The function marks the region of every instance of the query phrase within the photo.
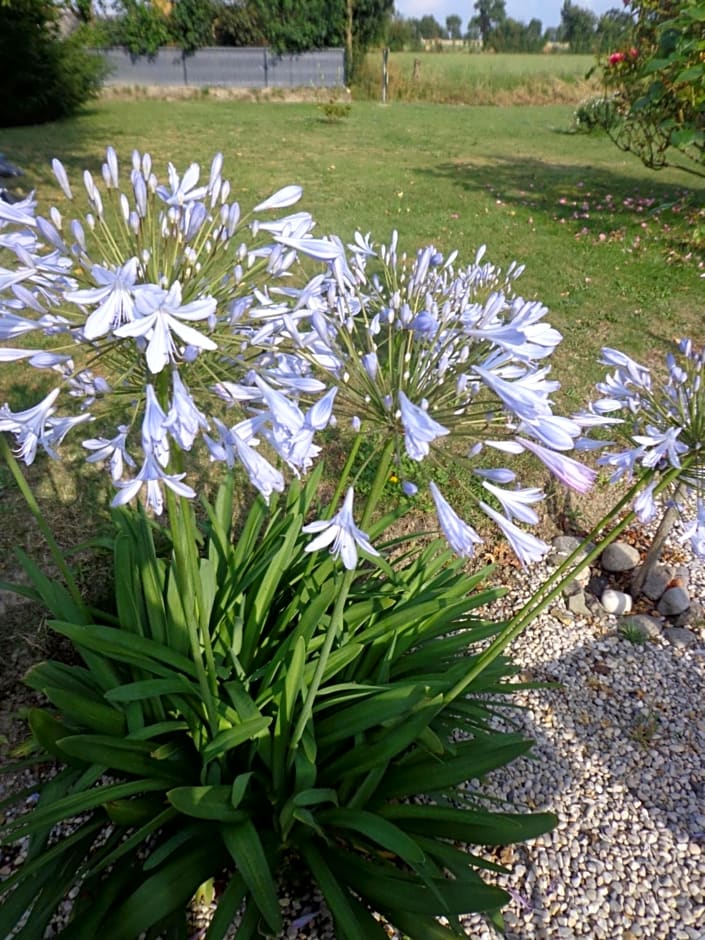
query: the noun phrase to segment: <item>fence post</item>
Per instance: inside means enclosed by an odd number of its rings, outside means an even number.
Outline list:
[[[382,93],[382,103],[386,103],[388,88],[388,66],[389,48],[385,47],[382,52],[383,60],[383,70]]]

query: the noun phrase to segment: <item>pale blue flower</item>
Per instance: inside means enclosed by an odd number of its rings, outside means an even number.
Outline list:
[[[83,331],[87,340],[93,340],[105,335],[121,325],[134,319],[134,301],[133,292],[138,276],[138,262],[136,258],[132,258],[115,270],[111,270],[100,265],[94,265],[91,269],[91,275],[97,286],[93,288],[81,289],[66,292],[65,297],[69,302],[90,305],[98,303],[97,308],[88,316]]]
[[[303,191],[302,187],[297,185],[287,185],[276,192],[261,203],[254,207],[254,212],[259,212],[285,208],[290,206],[299,201],[302,195]]]
[[[167,467],[170,457],[170,449],[166,424],[166,415],[158,400],[152,385],[148,383],[145,388],[145,399],[144,412],[141,431],[142,446],[145,453],[153,454],[162,467]]]
[[[544,395],[538,394],[535,388],[529,383],[529,376],[524,375],[513,381],[508,381],[493,371],[476,365],[472,369],[482,380],[501,400],[508,409],[519,417],[528,420],[550,415],[550,408]]]
[[[148,453],[138,474],[131,481],[117,481],[118,491],[112,501],[111,505],[116,506],[125,505],[137,497],[144,486],[146,486],[146,494],[145,501],[156,515],[161,515],[164,507],[163,484],[172,490],[176,495],[187,498],[195,498],[195,491],[182,481],[186,473],[168,474],[157,461],[153,454]]]
[[[302,531],[306,533],[321,533],[305,547],[305,551],[312,552],[330,546],[330,553],[341,559],[346,569],[352,570],[357,566],[358,549],[375,557],[380,553],[372,546],[366,534],[355,525],[353,515],[353,506],[354,492],[352,486],[348,489],[342,508],[329,520],[318,520],[303,526]]]
[[[644,455],[641,462],[644,467],[656,467],[662,461],[667,461],[671,467],[681,468],[680,456],[689,452],[689,445],[677,440],[683,429],[679,427],[672,427],[662,431],[651,425],[647,425],[645,434],[633,434],[633,440],[643,449]]]
[[[192,163],[181,178],[172,163],[168,163],[168,170],[169,186],[160,185],[156,187],[156,194],[169,206],[183,206],[186,202],[203,199],[207,192],[207,187],[197,187],[200,174],[200,168],[198,164]]]
[[[518,443],[536,455],[555,477],[571,489],[581,493],[587,493],[592,486],[596,477],[595,471],[562,453],[558,453],[535,442],[524,438],[517,438]]]
[[[184,305],[181,304],[181,284],[177,281],[167,290],[142,290],[135,295],[135,319],[113,331],[116,337],[144,337],[147,342],[145,357],[151,373],[158,374],[169,362],[176,362],[180,355],[172,333],[186,344],[205,350],[214,350],[218,348],[215,342],[183,321],[200,321],[208,319],[215,313],[216,301],[208,296]]]
[[[163,423],[163,427],[167,428],[181,450],[189,451],[201,430],[208,428],[208,421],[206,417],[197,407],[188,389],[181,378],[177,369],[172,371],[172,393],[171,406]]]
[[[473,557],[475,546],[482,543],[482,539],[472,526],[463,521],[452,508],[439,491],[435,483],[431,482],[429,486],[435,504],[440,527],[448,543],[455,553],[461,557]]]
[[[92,452],[86,459],[88,463],[107,462],[113,482],[117,482],[122,479],[125,464],[134,468],[135,462],[126,450],[126,441],[129,428],[121,424],[118,429],[118,434],[111,439],[101,438],[87,439],[82,442],[82,446]]]
[[[0,432],[10,432],[16,437],[18,456],[28,465],[32,464],[35,458],[38,444],[43,443],[50,429],[47,424],[48,420],[55,411],[54,405],[61,389],[55,387],[44,399],[34,406],[19,412],[12,412],[6,403],[0,409]]]
[[[538,516],[530,506],[543,500],[544,494],[542,490],[536,487],[524,488],[518,488],[514,490],[506,490],[485,481],[482,486],[499,501],[509,519],[516,519],[524,523],[533,524],[538,523]]]
[[[640,491],[636,497],[633,504],[634,510],[639,520],[643,524],[647,524],[655,519],[658,509],[653,495],[656,482],[656,480],[652,480],[650,484]]]
[[[400,390],[398,396],[402,423],[405,433],[405,445],[407,453],[412,460],[421,461],[429,454],[431,444],[436,438],[449,434],[449,430],[430,417],[424,409],[412,403],[407,397],[404,392]]]
[[[51,166],[55,176],[61,188],[65,195],[69,200],[73,200],[73,196],[66,171],[62,163],[54,157],[51,162]]]
[[[697,558],[705,560],[705,502],[700,497],[697,501],[696,518],[689,523],[685,528],[680,541],[690,540],[692,552]]]
[[[547,543],[520,528],[482,501],[478,503],[486,515],[494,521],[506,537],[515,553],[524,567],[539,560],[546,554],[550,547]]]

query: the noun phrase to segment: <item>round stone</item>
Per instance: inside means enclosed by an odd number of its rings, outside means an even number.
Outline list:
[[[603,552],[601,556],[601,562],[603,569],[609,572],[615,573],[632,570],[639,564],[640,558],[640,554],[638,550],[628,543],[616,541],[607,547]]]
[[[623,592],[608,588],[603,593],[600,599],[602,606],[608,613],[617,614],[628,614],[632,608],[632,600],[631,596]]]
[[[686,589],[680,586],[675,586],[665,591],[658,603],[658,611],[665,616],[675,616],[680,614],[687,610],[690,605],[690,598]]]

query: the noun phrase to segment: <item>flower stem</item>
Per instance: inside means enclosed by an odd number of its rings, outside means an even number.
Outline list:
[[[678,516],[677,505],[683,489],[680,485],[674,494],[673,501],[667,508],[655,533],[643,564],[637,569],[632,584],[631,592],[634,599],[640,596],[647,579],[657,564],[662,550],[668,536]]]
[[[637,514],[631,510],[620,522],[614,522],[634,497],[653,477],[652,471],[639,479],[616,505],[593,529],[576,549],[540,587],[524,606],[510,619],[505,627],[483,653],[476,657],[471,668],[444,697],[444,706],[462,694],[472,681],[498,657],[503,651],[562,591],[566,584],[585,568],[635,520]],[[674,468],[666,473],[654,490],[654,496],[662,491],[679,477],[684,470]],[[601,538],[590,552],[584,554],[585,545],[597,537],[606,526],[612,526],[606,535]]]
[[[314,703],[335,641],[343,624],[343,618],[346,601],[355,575],[355,570],[348,570],[344,573],[327,633],[316,665],[316,669],[300,715],[289,743],[289,762],[293,763],[297,747],[305,731],[307,725],[312,715]]]
[[[168,514],[177,580],[186,618],[192,657],[209,722],[210,733],[213,738],[218,731],[218,720],[214,694],[217,682],[207,614],[203,604],[203,595],[199,571],[199,559],[192,505],[183,497],[178,497],[167,488]],[[206,659],[205,667],[203,660],[204,652]]]
[[[0,451],[28,507],[45,539],[55,563],[61,574],[68,590],[73,600],[79,608],[87,614],[87,609],[77,584],[63,553],[55,539],[51,529],[45,519],[33,493],[7,441],[5,434],[0,433]]]
[[[369,524],[389,478],[390,470],[392,463],[392,457],[395,446],[395,442],[392,437],[386,443],[379,461],[377,467],[376,473],[361,518],[360,527],[364,530]]]
[[[350,448],[347,458],[333,496],[326,511],[323,515],[323,518],[331,518],[334,512],[336,507],[340,501],[356,459],[362,442],[362,435],[357,433]]]
[[[342,629],[346,602],[356,574],[355,569],[344,572],[332,615],[316,666],[315,672],[300,715],[289,743],[289,760],[293,761],[296,749],[305,731],[306,726],[311,718],[316,697],[334,644]],[[389,472],[394,446],[394,439],[387,442],[380,458],[375,477],[362,516],[360,525],[362,529],[368,525],[377,503],[382,494]],[[346,464],[346,469],[349,473],[349,460]]]

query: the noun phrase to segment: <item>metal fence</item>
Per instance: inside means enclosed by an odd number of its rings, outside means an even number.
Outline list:
[[[223,86],[247,88],[286,87],[307,87],[330,88],[343,86],[345,77],[345,57],[343,49],[326,49],[298,54],[277,55],[267,48],[255,47],[248,48],[208,47],[185,56],[179,49],[164,48],[152,56],[133,56],[124,49],[114,48],[101,51],[111,71],[106,80],[110,84],[173,86]]]

